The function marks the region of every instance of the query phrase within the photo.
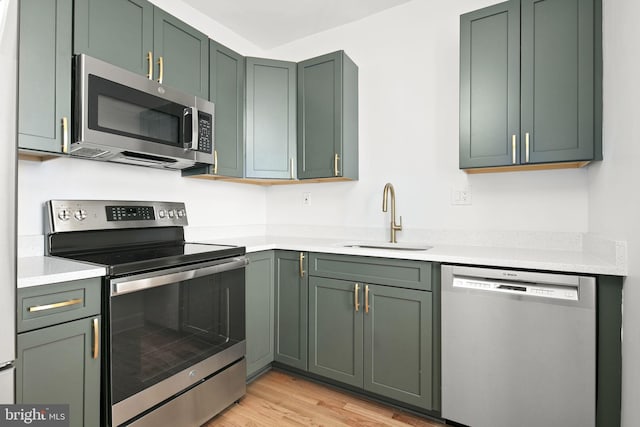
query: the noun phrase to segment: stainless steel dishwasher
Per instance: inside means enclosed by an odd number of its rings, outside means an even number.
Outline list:
[[[590,277],[499,269],[446,265],[442,269],[442,417],[472,427],[536,427],[543,426],[588,427],[595,425],[596,390],[596,330],[595,279]]]

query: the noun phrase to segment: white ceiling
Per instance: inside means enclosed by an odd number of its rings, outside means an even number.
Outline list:
[[[407,2],[412,0],[183,0],[188,4],[263,49],[270,49],[300,38],[348,23]]]

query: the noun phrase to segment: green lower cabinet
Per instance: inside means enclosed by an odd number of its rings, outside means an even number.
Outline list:
[[[273,338],[274,330],[274,296],[273,251],[248,254],[249,262],[245,272],[246,288],[246,341],[247,377],[251,377],[265,368],[273,361],[274,353],[274,342]]]
[[[275,350],[274,359],[278,362],[302,370],[308,370],[308,313],[309,281],[307,274],[308,269],[307,254],[303,252],[281,251],[275,251]]]
[[[70,427],[78,427],[100,425],[100,358],[99,349],[93,347],[100,339],[93,334],[100,332],[100,316],[95,316],[19,334],[17,340],[16,381],[16,404],[69,404]]]
[[[365,390],[372,393],[427,410],[435,410],[434,395],[434,339],[433,294],[429,291],[409,289],[344,280],[311,276],[309,282],[309,371],[327,378]]]
[[[350,281],[316,277],[309,277],[309,371],[334,380],[357,387],[363,387],[363,316],[364,306],[362,302],[360,285]],[[356,298],[360,298],[359,307],[356,307]]]
[[[365,285],[364,342],[364,386],[365,390],[426,409],[431,409],[432,395],[432,293],[428,292],[374,285]]]

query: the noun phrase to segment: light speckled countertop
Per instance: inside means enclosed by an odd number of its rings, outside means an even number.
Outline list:
[[[106,269],[100,266],[53,257],[40,256],[18,257],[17,273],[17,288],[22,288],[81,279],[99,277],[106,275]]]
[[[444,263],[476,265],[589,274],[626,276],[626,264],[613,262],[591,253],[580,251],[474,246],[450,245],[437,245],[425,251],[368,248],[344,246],[356,243],[368,243],[365,241],[309,238],[254,236],[256,237],[243,237],[204,241],[204,243],[231,244],[246,247],[248,253],[274,249],[354,255],[429,261]]]
[[[454,264],[463,264],[587,274],[626,276],[627,272],[626,260],[622,260],[606,258],[590,252],[582,251],[459,245],[437,245],[425,251],[350,247],[345,245],[368,243],[363,240],[349,240],[295,237],[249,236],[209,240],[201,240],[202,243],[245,246],[248,253],[277,249],[310,252],[316,252],[429,261]],[[53,257],[36,256],[18,258],[18,288],[102,276],[107,273],[104,267]]]

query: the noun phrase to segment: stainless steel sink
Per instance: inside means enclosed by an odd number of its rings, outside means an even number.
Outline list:
[[[353,242],[351,243],[343,244],[343,247],[363,248],[370,249],[394,250],[415,251],[425,251],[430,249],[434,246],[418,243],[401,243],[379,242]]]

